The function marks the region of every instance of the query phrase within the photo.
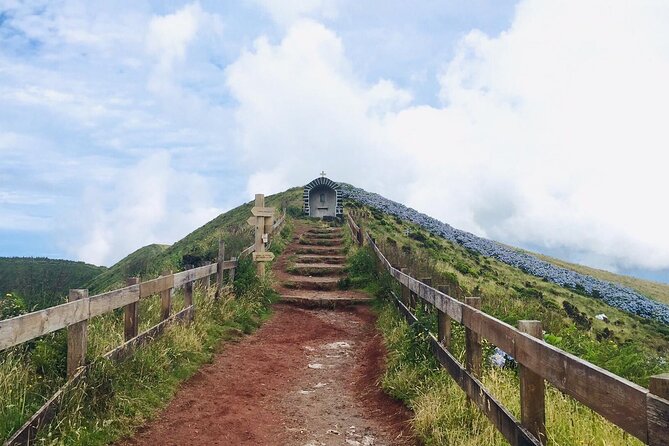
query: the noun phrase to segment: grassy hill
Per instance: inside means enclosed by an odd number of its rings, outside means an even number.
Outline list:
[[[191,376],[204,363],[211,359],[221,339],[232,339],[254,330],[269,313],[275,294],[266,282],[257,279],[252,261],[247,258],[239,264],[234,286],[235,298],[213,300],[214,288],[195,287],[194,294],[197,316],[194,323],[174,325],[157,340],[138,350],[132,358],[112,366],[104,361],[95,362],[84,383],[70,392],[57,419],[41,431],[35,444],[99,445],[112,443],[130,434],[166,403],[176,391],[181,381]],[[139,249],[109,268],[88,277],[76,287],[87,281],[91,294],[125,285],[128,276],[139,276],[146,281],[165,269],[180,270],[187,264],[194,265],[216,259],[220,235],[226,242],[226,257],[238,255],[241,250],[252,243],[252,229],[247,223],[253,203],[246,203],[221,215],[172,245],[150,245]],[[60,330],[34,341],[0,352],[0,443],[21,425],[63,384],[66,365],[67,336],[65,330]],[[115,311],[90,319],[88,326],[88,358],[92,360],[123,343],[124,312]],[[284,204],[292,215],[301,214],[302,188],[295,188],[266,198],[266,205],[280,209]],[[160,321],[160,298],[153,296],[139,301],[139,330],[144,331]],[[290,236],[289,223],[274,237],[272,251],[279,250]],[[172,302],[172,311],[176,313],[185,306],[183,291],[176,290]]]
[[[636,382],[646,385],[649,375],[667,368],[666,360],[669,355],[669,326],[656,321],[641,318],[608,305],[601,300],[538,278],[499,261],[470,251],[457,244],[431,234],[420,227],[374,209],[363,207],[368,216],[362,224],[376,239],[396,265],[409,266],[417,277],[431,277],[434,284],[450,284],[453,295],[481,297],[484,311],[512,325],[523,319],[540,320],[547,335],[547,340],[557,346]],[[598,320],[595,316],[602,313],[606,314],[607,320]]]
[[[669,372],[669,326],[613,308],[597,298],[538,278],[500,261],[479,254],[431,233],[419,226],[373,208],[349,201],[345,206],[359,208],[365,216],[358,221],[372,236],[393,265],[409,268],[411,275],[420,279],[431,278],[434,285],[445,285],[450,295],[461,299],[465,296],[481,296],[483,311],[514,326],[521,320],[541,320],[545,341],[639,384],[647,386],[650,375]],[[419,323],[409,327],[388,298],[389,290],[398,288],[396,281],[386,274],[368,272],[355,278],[361,265],[375,264],[375,256],[369,248],[357,252],[355,261],[349,262],[353,280],[363,282],[380,297],[378,326],[384,338],[387,354],[386,371],[379,383],[387,393],[405,402],[414,411],[412,426],[421,444],[504,445],[509,444],[483,414],[468,403],[464,393],[450,376],[440,368],[426,342],[423,329],[437,334],[437,319],[435,313],[420,308],[416,311]],[[582,444],[641,445],[639,441],[549,385],[546,394],[546,421],[550,444]],[[500,369],[488,361],[495,347],[484,341],[484,357],[481,381],[516,417],[520,419],[518,370],[513,362]],[[465,350],[464,326],[453,322],[451,351],[462,364]],[[608,320],[599,320],[593,316],[606,313]],[[653,286],[638,279],[634,285]],[[572,268],[562,261],[561,266]]]
[[[63,302],[66,298],[69,289],[82,287],[96,276],[104,272],[106,268],[81,262],[43,258],[32,258],[13,257],[9,258],[0,258],[0,297],[10,293],[20,296],[25,303],[26,309],[43,308]]]
[[[618,274],[607,271],[569,262],[544,255],[535,253],[529,253],[543,260],[558,266],[568,269],[600,279],[624,285],[648,297],[663,303],[669,304],[669,284],[661,283]]]
[[[134,252],[88,283],[91,294],[124,286],[127,276],[141,276],[143,280],[155,277],[165,270],[179,271],[190,265],[199,266],[208,261],[215,261],[218,254],[218,239],[222,236],[226,246],[226,258],[237,255],[245,248],[253,243],[253,234],[251,226],[245,221],[249,218],[253,201],[241,205],[217,217],[170,246],[164,245],[149,245]],[[281,209],[285,204],[288,212],[294,215],[301,214],[303,188],[297,187],[265,198],[266,205]]]

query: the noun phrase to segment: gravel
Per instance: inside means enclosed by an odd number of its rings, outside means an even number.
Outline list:
[[[651,319],[669,324],[669,307],[646,297],[622,285],[605,281],[550,264],[531,255],[510,249],[494,241],[479,237],[467,232],[456,229],[449,225],[401,204],[385,198],[375,193],[368,192],[344,183],[340,183],[340,189],[344,198],[348,198],[418,225],[430,232],[462,246],[477,253],[493,258],[520,269],[525,272],[568,288],[581,288],[588,294],[603,301],[611,306],[647,319]]]

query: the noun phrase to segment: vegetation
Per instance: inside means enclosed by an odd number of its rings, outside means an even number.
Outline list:
[[[4,300],[10,300],[21,309],[15,307],[14,311],[30,311],[36,309],[41,309],[62,303],[66,300],[69,289],[82,287],[93,278],[104,272],[106,268],[85,263],[66,260],[59,260],[43,258],[0,257],[0,309],[11,304]],[[13,312],[0,310],[0,319],[17,315]]]
[[[156,341],[138,350],[129,358],[119,363],[102,360],[100,356],[123,343],[123,313],[119,310],[89,320],[87,361],[92,364],[85,380],[67,392],[63,409],[57,419],[41,431],[36,444],[106,444],[127,435],[157,413],[171,398],[180,382],[192,375],[203,363],[209,361],[221,340],[234,338],[254,330],[269,313],[269,305],[276,297],[268,282],[259,282],[251,259],[240,259],[233,285],[220,301],[213,301],[214,286],[208,290],[197,286],[194,295],[197,314],[193,323],[173,325]],[[0,353],[0,439],[6,439],[31,416],[65,381],[67,343],[65,329]],[[217,250],[219,233],[230,239],[233,255],[252,242],[249,230],[236,232],[237,222],[245,220],[250,214],[250,206],[245,205],[213,220],[218,224],[209,224],[170,247],[154,245],[139,250],[108,270],[103,277],[94,280],[91,285],[95,291],[124,285],[126,276],[139,275],[145,280],[158,273],[168,265],[177,266],[177,259],[182,262],[185,256]],[[140,301],[140,333],[160,321],[160,299],[154,296]],[[280,206],[282,201],[294,207],[301,197],[294,190],[267,198],[268,205]],[[291,225],[287,224],[272,242],[271,250],[278,254],[291,236]],[[183,292],[177,291],[173,299],[173,313],[183,309]],[[235,241],[234,235],[244,236],[249,233],[248,240]],[[204,248],[205,240],[213,245],[214,249]],[[298,199],[291,201],[293,194]]]
[[[429,233],[414,225],[383,214],[377,215],[371,212],[362,224],[376,239],[393,264],[408,267],[415,277],[432,277],[434,285],[446,284],[454,297],[481,296],[483,310],[497,318],[515,326],[519,320],[534,319],[542,321],[547,341],[630,380],[647,386],[649,376],[669,369],[669,326],[646,320],[608,306],[600,300],[539,279],[494,259],[484,257]],[[599,320],[593,316],[606,313],[606,320]],[[423,241],[408,236],[416,233],[421,234]],[[394,240],[394,244],[386,242],[389,236]]]
[[[624,285],[648,297],[669,305],[669,284],[661,283],[613,273],[608,271],[602,270],[568,262],[541,254],[531,253],[533,255],[552,264],[600,279]]]
[[[166,270],[179,271],[189,266],[200,266],[208,262],[214,262],[218,254],[218,239],[222,236],[226,247],[226,259],[238,256],[241,251],[253,243],[253,228],[246,223],[254,202],[248,202],[217,217],[170,246],[162,245],[152,245],[142,248],[123,259],[88,284],[91,294],[124,286],[127,277],[139,276],[146,280],[156,277]],[[284,192],[265,197],[266,205],[280,209],[285,205],[289,215],[300,213],[302,202],[302,188],[293,188]]]
[[[641,385],[647,385],[649,376],[668,370],[669,337],[666,326],[649,322],[607,306],[595,298],[545,282],[500,262],[481,256],[433,235],[414,225],[376,211],[361,208],[368,213],[362,224],[376,240],[393,265],[407,267],[416,278],[430,277],[435,285],[445,285],[454,297],[477,295],[482,297],[483,310],[512,325],[523,319],[537,319],[543,322],[546,341]],[[413,426],[420,440],[427,445],[446,444],[457,445],[508,444],[479,410],[466,403],[465,394],[433,358],[425,338],[426,329],[436,333],[436,314],[418,310],[419,324],[414,328],[407,325],[389,301],[390,290],[399,291],[393,278],[370,268],[369,259],[375,257],[370,250],[359,250],[348,262],[363,268],[350,268],[352,281],[359,281],[374,289],[380,298],[378,325],[384,336],[388,352],[387,369],[381,383],[385,391],[406,403],[414,412]],[[547,396],[547,428],[551,444],[590,444],[623,445],[640,443],[586,407],[548,385]],[[519,387],[517,369],[512,363],[506,368],[493,367],[488,360],[494,347],[485,342],[483,384],[519,418]],[[453,353],[464,363],[464,328],[453,322]],[[602,313],[607,315],[607,320],[599,320],[593,316]]]
[[[465,394],[446,371],[441,369],[429,350],[422,327],[431,325],[429,319],[423,314],[416,328],[408,326],[388,300],[379,305],[378,327],[383,334],[388,352],[387,365],[381,384],[387,393],[405,402],[414,411],[413,427],[418,438],[426,445],[504,445],[508,443],[477,407],[467,403]],[[586,407],[549,386],[546,393],[547,429],[549,444],[562,445],[638,445],[642,444]],[[487,365],[483,371],[482,382],[516,417],[520,419],[519,386],[517,371],[513,368],[499,369]],[[454,326],[454,351],[462,362],[464,357],[464,330],[459,326]]]

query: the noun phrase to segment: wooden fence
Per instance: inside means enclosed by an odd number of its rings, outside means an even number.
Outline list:
[[[433,354],[469,397],[512,445],[538,445],[546,443],[544,390],[546,381],[564,393],[572,397],[643,442],[652,446],[669,445],[669,374],[652,376],[649,390],[544,342],[540,321],[519,321],[519,327],[515,328],[481,311],[479,297],[468,297],[462,302],[392,266],[378,247],[371,236],[367,235],[366,239],[386,271],[401,284],[402,296],[392,295],[398,307],[411,325],[418,320],[412,312],[418,298],[435,307],[438,315],[438,336],[428,335]],[[517,420],[480,382],[482,359],[481,338],[484,338],[513,357],[519,365],[521,412],[521,420]],[[451,320],[465,326],[466,361],[463,367],[449,351]],[[349,212],[347,219],[354,236],[362,245],[365,240],[363,231]]]
[[[102,356],[107,359],[118,360],[126,357],[136,348],[150,341],[162,333],[167,326],[181,320],[190,320],[194,317],[193,286],[195,281],[202,280],[205,286],[210,286],[210,275],[216,275],[217,288],[215,298],[219,298],[223,286],[224,272],[228,271],[229,282],[233,283],[238,262],[236,258],[225,261],[225,245],[219,240],[218,262],[180,272],[165,274],[155,279],[142,282],[136,277],[128,279],[127,287],[91,296],[86,289],[70,290],[68,302],[64,304],[0,321],[0,351],[18,345],[63,328],[67,328],[67,382],[11,437],[5,442],[5,446],[22,445],[30,443],[40,428],[55,417],[66,391],[85,377],[86,370],[87,330],[88,321],[94,317],[122,308],[124,312],[124,343]],[[139,300],[160,294],[161,302],[161,322],[139,334]],[[174,289],[184,288],[184,309],[172,315],[172,298]],[[274,234],[285,221],[285,210],[283,216],[273,225],[269,234]],[[241,256],[253,252],[255,244],[243,250]]]

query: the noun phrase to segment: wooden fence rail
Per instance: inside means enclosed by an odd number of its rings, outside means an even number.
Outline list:
[[[64,328],[68,329],[67,366],[68,381],[18,430],[3,445],[8,446],[29,444],[42,426],[52,420],[57,413],[64,394],[85,376],[87,366],[85,362],[87,345],[87,323],[92,318],[120,308],[124,308],[124,343],[106,354],[102,358],[116,361],[124,358],[136,348],[150,341],[163,332],[167,326],[181,320],[191,320],[195,312],[192,297],[193,286],[196,281],[203,280],[206,287],[210,285],[210,276],[217,275],[217,298],[223,285],[223,273],[228,270],[228,282],[233,283],[238,265],[237,259],[225,260],[225,245],[220,240],[218,262],[175,273],[167,272],[157,278],[143,282],[136,278],[128,278],[128,286],[89,297],[87,289],[70,290],[69,302],[42,310],[0,321],[0,351],[7,349]],[[161,322],[138,335],[139,324],[138,301],[156,295],[161,295]],[[184,309],[177,314],[171,315],[173,291],[179,288],[184,288]],[[285,210],[283,216],[269,228],[271,236],[285,223],[286,215]],[[252,252],[255,244],[243,251]]]
[[[520,330],[489,315],[477,308],[479,299],[466,299],[462,302],[392,266],[371,237],[367,235],[366,239],[378,257],[383,268],[402,285],[403,299],[396,298],[405,316],[410,312],[411,300],[403,297],[413,295],[434,306],[438,311],[440,323],[439,339],[432,337],[430,341],[437,358],[469,396],[486,414],[511,444],[535,444],[537,440],[545,443],[545,422],[543,400],[543,380],[577,400],[645,443],[654,446],[669,445],[669,374],[653,376],[649,390],[544,342],[537,328],[538,321],[522,321]],[[520,364],[521,388],[521,422],[507,416],[509,412],[490,397],[477,378],[480,372],[479,337],[484,338],[513,357]],[[465,369],[449,354],[446,339],[450,339],[450,320],[461,323],[470,335],[466,343],[467,359]],[[362,230],[349,213],[349,225],[356,238],[363,239]],[[531,439],[526,438],[522,432],[530,432]]]

